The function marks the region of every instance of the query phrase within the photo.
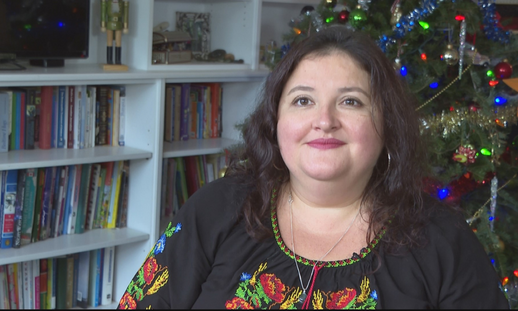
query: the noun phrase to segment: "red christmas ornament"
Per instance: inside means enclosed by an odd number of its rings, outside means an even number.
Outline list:
[[[464,145],[466,146],[461,146],[457,149],[452,158],[455,161],[462,163],[466,165],[471,164],[475,162],[476,154],[476,150],[470,145]]]
[[[338,15],[338,20],[337,20],[340,24],[344,24],[348,21],[349,17],[349,11],[345,10],[342,10]]]
[[[505,61],[498,63],[494,68],[494,72],[496,77],[500,79],[506,79],[511,77],[513,71],[511,66],[508,61],[505,60]]]

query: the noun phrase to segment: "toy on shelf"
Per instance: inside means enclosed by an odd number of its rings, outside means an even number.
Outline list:
[[[121,57],[121,49],[122,33],[127,34],[129,31],[129,0],[101,0],[101,31],[107,33],[107,63],[102,67],[106,70],[128,70],[127,66],[122,64]],[[115,61],[112,59],[115,51]],[[115,40],[115,50],[114,52],[113,45]]]

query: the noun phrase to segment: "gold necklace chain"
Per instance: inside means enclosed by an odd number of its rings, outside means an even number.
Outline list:
[[[311,275],[305,287],[302,280],[301,274],[296,258],[295,245],[294,241],[293,226],[293,216],[292,205],[293,201],[291,189],[288,196],[288,201],[290,209],[290,225],[292,244],[293,251],[294,255],[294,259],[298,274],[301,287],[303,291],[299,299],[299,302],[303,302],[306,298],[307,294],[306,291],[309,286],[315,270],[316,266],[336,247],[346,234],[352,226],[360,212],[360,207],[354,218],[345,231],[335,244],[321,257],[316,261],[312,268]]]

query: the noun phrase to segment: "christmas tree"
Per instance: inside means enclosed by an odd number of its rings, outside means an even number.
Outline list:
[[[518,42],[501,18],[493,0],[397,0],[393,1],[375,0],[323,0],[315,7],[301,5],[301,10],[288,22],[283,45],[272,50],[266,61],[268,67],[273,68],[286,52],[299,41],[327,27],[345,27],[367,33],[394,63],[394,68],[408,84],[418,101],[416,109],[422,111],[421,134],[428,143],[429,149],[426,160],[430,166],[430,174],[425,181],[426,191],[444,201],[461,207],[465,213],[466,219],[484,247],[502,281],[502,286],[513,308],[517,308],[518,268],[518,142],[517,134],[518,78],[513,78],[513,69],[518,57]]]

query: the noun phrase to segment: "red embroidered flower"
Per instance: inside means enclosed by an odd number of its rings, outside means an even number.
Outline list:
[[[155,272],[157,271],[157,265],[156,260],[154,257],[150,257],[145,263],[143,267],[144,271],[144,279],[147,285],[151,284],[151,283],[155,276]]]
[[[135,309],[137,308],[136,303],[133,297],[127,292],[125,292],[119,303],[119,309]]]
[[[262,274],[260,277],[260,282],[263,288],[266,295],[271,299],[278,303],[282,302],[285,296],[283,293],[285,289],[284,284],[277,278],[272,274]]]
[[[356,295],[356,289],[346,288],[344,290],[333,293],[330,294],[330,298],[326,303],[326,308],[329,309],[343,309],[353,300]]]
[[[227,301],[225,305],[226,309],[250,309],[248,310],[254,309],[249,303],[241,298],[237,297],[235,297],[230,301],[227,300]]]

